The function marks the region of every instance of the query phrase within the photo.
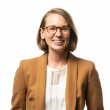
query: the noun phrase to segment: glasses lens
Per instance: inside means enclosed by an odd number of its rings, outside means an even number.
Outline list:
[[[52,34],[56,32],[56,27],[48,27],[48,31],[51,35]]]
[[[65,26],[61,28],[62,33],[68,33],[70,31],[70,27],[66,26]]]

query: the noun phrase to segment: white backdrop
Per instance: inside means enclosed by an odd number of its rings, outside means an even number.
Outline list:
[[[36,39],[37,31],[39,27],[41,20],[44,14],[49,10],[56,7],[63,8],[69,12],[72,16],[76,26],[78,33],[79,40],[78,43],[77,50],[73,52],[73,54],[79,57],[89,60],[93,61],[95,63],[97,71],[99,72],[99,75],[101,82],[103,92],[103,96],[104,106],[105,110],[109,110],[110,108],[110,84],[110,48],[109,50],[110,44],[110,1],[108,0],[65,0],[67,1],[61,0],[3,0],[1,1],[0,2],[0,110],[10,110],[11,106],[12,90],[15,73],[19,65],[20,60],[25,59],[36,57],[42,54],[43,52],[39,50],[36,44]]]

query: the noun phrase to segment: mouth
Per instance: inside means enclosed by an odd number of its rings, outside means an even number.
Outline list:
[[[60,43],[64,42],[64,40],[52,40],[53,42]]]

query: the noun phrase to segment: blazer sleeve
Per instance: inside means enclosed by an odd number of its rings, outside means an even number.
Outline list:
[[[25,83],[23,69],[23,65],[21,60],[20,65],[16,72],[14,80],[13,88],[13,92],[12,101],[11,99],[12,106],[11,110],[26,110],[26,88]]]
[[[87,107],[87,110],[104,110],[103,103],[102,92],[101,85],[98,73],[96,69],[95,70],[95,66],[93,62],[92,61],[89,71],[88,79],[87,94],[87,99],[86,103]]]

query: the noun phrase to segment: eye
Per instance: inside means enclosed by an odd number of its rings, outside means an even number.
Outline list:
[[[54,27],[50,27],[48,29],[51,31],[53,31],[57,28]]]
[[[61,30],[65,30],[64,31],[69,29],[67,28],[69,27],[65,26],[61,28],[63,29]]]

